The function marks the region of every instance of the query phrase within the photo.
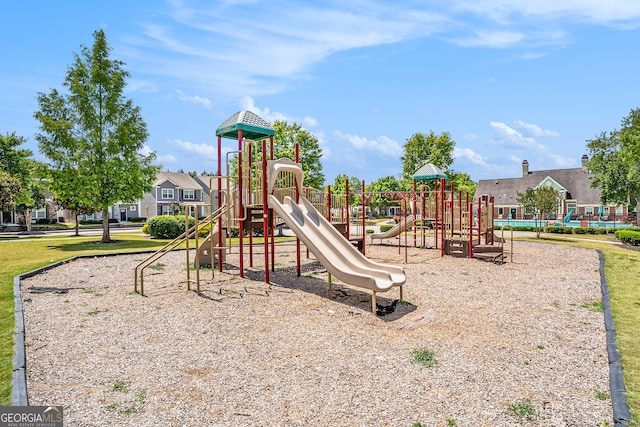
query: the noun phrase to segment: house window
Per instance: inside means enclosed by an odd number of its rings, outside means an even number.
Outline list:
[[[173,199],[174,197],[174,189],[170,188],[163,188],[162,191],[162,199]]]
[[[568,202],[567,205],[567,213],[571,212],[572,214],[576,214],[577,212],[577,206],[576,202]]]
[[[171,211],[170,206],[166,205],[162,205],[161,207],[162,211],[162,215],[170,215],[171,213]]]
[[[618,205],[617,207],[616,205],[615,214],[617,215],[621,215],[623,214],[623,210],[624,206],[620,205]]]
[[[504,208],[500,207],[498,209],[498,213],[499,215],[503,215],[504,211]]]
[[[135,205],[130,205],[129,210],[131,211],[135,211],[137,210],[137,206]]]
[[[32,219],[39,219],[46,218],[46,208],[40,208],[42,209],[38,209],[32,212]]]
[[[585,209],[585,215],[589,216],[593,216],[594,214],[594,207],[592,206],[586,206]]]
[[[610,214],[610,210],[608,206],[604,207],[603,208],[603,215],[608,215]]]
[[[184,191],[183,189],[183,199],[186,200],[195,200],[195,190],[189,190],[185,189]]]

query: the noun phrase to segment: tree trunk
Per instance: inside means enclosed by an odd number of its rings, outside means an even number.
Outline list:
[[[27,232],[31,232],[32,230],[32,226],[31,222],[32,218],[32,213],[31,209],[27,209],[25,212],[24,217],[25,215],[25,223]]]
[[[79,236],[79,216],[77,212],[73,212],[75,216],[75,236]]]
[[[102,242],[105,243],[109,243],[111,242],[109,230],[109,223],[108,208],[104,208],[102,212],[103,216],[103,233]]]

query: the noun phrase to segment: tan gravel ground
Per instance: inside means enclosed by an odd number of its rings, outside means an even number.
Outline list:
[[[336,283],[328,292],[326,272],[303,252],[303,274],[297,278],[293,243],[276,246],[276,271],[267,285],[263,280],[264,254],[258,249],[245,279],[239,277],[237,249],[227,257],[226,273],[203,273],[202,295],[186,291],[184,252],[174,252],[161,259],[158,268],[145,270],[145,297],[133,293],[133,268],[144,256],[132,255],[78,260],[22,281],[26,335],[28,392],[31,405],[63,405],[68,426],[296,426],[410,426],[418,420],[426,426],[599,426],[612,420],[603,314],[584,307],[601,299],[597,252],[541,243],[515,242],[514,261],[499,265],[476,260],[441,257],[439,251],[408,248],[404,299],[412,305],[398,305],[396,312],[381,318],[370,314],[370,292]],[[367,255],[378,261],[403,265],[405,252],[393,246],[367,246]],[[438,365],[430,368],[412,361],[411,351],[425,348],[433,352]],[[399,291],[378,294],[379,305],[390,305]],[[534,410],[531,420],[518,411]]]

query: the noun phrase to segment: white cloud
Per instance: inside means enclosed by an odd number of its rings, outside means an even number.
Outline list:
[[[640,20],[640,2],[625,0],[565,0],[561,1],[549,0],[524,1],[520,0],[477,0],[471,1],[459,0],[454,3],[454,8],[463,11],[467,11],[486,16],[500,23],[509,22],[519,18],[525,18],[532,19],[538,17],[548,19],[572,19],[578,21],[600,24],[614,24],[622,22],[636,21]]]
[[[537,125],[528,123],[521,121],[516,121],[515,123],[518,128],[526,131],[533,137],[559,137],[559,133],[554,131],[548,130],[544,130]]]
[[[252,111],[268,122],[272,123],[277,120],[287,121],[290,125],[294,122],[300,123],[304,129],[314,127],[318,125],[318,120],[312,117],[308,116],[301,118],[295,118],[284,113],[272,111],[268,108],[264,108],[262,109],[256,106],[253,98],[249,96],[244,96],[241,101],[241,108],[244,110]]]
[[[206,109],[210,109],[211,105],[211,101],[207,98],[201,97],[197,95],[190,96],[186,95],[182,90],[176,90],[179,99],[184,102],[189,103],[195,104],[199,104],[205,107]]]
[[[486,158],[475,152],[469,148],[462,148],[454,147],[453,154],[454,159],[465,158],[477,165],[485,167],[488,167],[489,165]]]
[[[318,139],[318,143],[320,147],[322,150],[322,159],[330,159],[332,154],[332,151],[327,142],[327,138],[325,134],[322,132],[316,132],[312,134]]]
[[[376,139],[370,139],[361,136],[345,133],[337,130],[333,132],[333,136],[338,140],[348,142],[351,146],[357,150],[367,150],[370,154],[374,154],[377,152],[380,157],[388,156],[399,157],[402,153],[402,148],[398,142],[385,136],[380,136]]]
[[[156,158],[156,162],[165,163],[173,163],[177,162],[177,158],[171,154],[165,154],[163,155],[158,155]]]
[[[549,150],[547,146],[539,142],[537,138],[544,137],[556,137],[560,135],[557,132],[543,129],[537,125],[528,123],[521,121],[516,121],[516,126],[522,129],[528,134],[533,136],[526,136],[522,133],[501,122],[496,122],[492,121],[489,124],[496,136],[491,142],[503,146],[509,150],[516,150],[526,158],[532,155],[538,156],[539,158],[548,160],[556,167],[565,168],[574,166],[577,160],[565,157]],[[510,159],[515,162],[519,162],[521,160],[511,152]]]
[[[178,148],[188,152],[193,153],[206,159],[213,159],[217,158],[217,147],[207,144],[203,143],[199,144],[187,141],[183,141],[179,139],[171,139],[167,141],[170,145],[178,147]]]
[[[451,39],[451,41],[464,47],[478,47],[503,48],[508,48],[518,44],[524,40],[525,36],[524,33],[507,31],[494,31],[482,30],[480,31],[476,31],[472,37],[468,37],[464,39]]]

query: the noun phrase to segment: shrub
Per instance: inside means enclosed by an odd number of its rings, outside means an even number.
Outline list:
[[[636,231],[625,229],[620,229],[615,232],[615,236],[621,241],[626,244],[636,246],[640,245],[640,231]]]
[[[102,224],[102,220],[94,219],[84,219],[86,220],[81,220],[80,219],[79,224],[85,225],[89,225]]]
[[[185,232],[185,216],[183,215],[174,216],[166,215],[162,215],[151,218],[148,222],[148,227],[149,233],[153,238],[175,239]],[[191,216],[189,219],[189,227],[193,227],[195,225],[195,221]]]
[[[150,224],[146,223],[142,226],[142,232],[146,234],[150,234],[149,229],[149,225]]]
[[[393,225],[385,224],[380,226],[380,232],[384,232],[383,233],[393,228]]]
[[[198,233],[199,237],[207,237],[209,234],[212,228],[210,224],[205,224],[207,225],[200,226]]]
[[[147,218],[145,217],[136,217],[132,218],[129,218],[130,222],[135,223],[139,223],[146,222]]]
[[[366,229],[365,232],[367,234],[373,234],[374,232],[374,230],[372,229]]]

